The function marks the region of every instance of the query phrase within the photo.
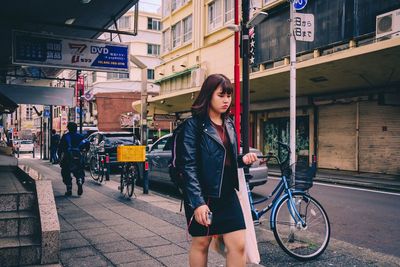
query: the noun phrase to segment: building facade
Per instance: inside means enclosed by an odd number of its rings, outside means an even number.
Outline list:
[[[88,127],[96,127],[102,131],[119,131],[125,128],[131,131],[133,127],[138,127],[139,120],[133,125],[121,124],[122,118],[129,113],[131,117],[131,123],[136,116],[132,116],[134,111],[131,105],[132,101],[139,100],[142,83],[142,70],[131,61],[128,73],[100,72],[82,71],[85,94],[83,104],[83,126]],[[111,34],[103,34],[98,38],[107,41],[120,42],[128,45],[130,56],[134,56],[147,66],[147,90],[149,95],[153,96],[159,94],[159,86],[154,83],[154,68],[162,62],[159,58],[161,41],[160,20],[160,14],[140,11],[137,20],[137,24],[138,28],[136,36]],[[76,106],[71,108],[59,107],[52,113],[60,115],[54,117],[53,121],[55,125],[60,125],[60,131],[63,127],[63,113],[69,114],[67,120],[79,122],[79,101],[76,97]],[[125,31],[133,32],[136,21],[133,11],[129,11],[120,18],[111,29]],[[65,71],[58,77],[76,81],[76,71]],[[53,86],[64,86],[75,88],[77,83],[69,81]]]
[[[297,155],[309,161],[316,155],[319,168],[363,172],[400,174],[400,166],[396,163],[400,158],[400,76],[397,59],[400,54],[400,19],[399,4],[392,1],[337,1],[309,0],[306,8],[298,12],[314,14],[314,42],[297,42]],[[160,95],[149,99],[149,113],[179,114],[188,112],[205,76],[214,73],[222,73],[233,79],[234,46],[233,34],[225,27],[233,23],[233,1],[226,0],[188,1],[172,1],[163,1],[161,57],[164,63],[155,68],[155,78],[160,87]],[[284,0],[261,0],[254,4],[269,13],[269,17],[254,28],[255,48],[254,63],[251,67],[250,82],[250,144],[264,152],[271,151],[277,152],[277,141],[287,142],[289,133],[289,96],[290,74],[289,47],[289,3]]]

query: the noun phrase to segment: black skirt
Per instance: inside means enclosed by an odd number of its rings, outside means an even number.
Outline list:
[[[185,213],[188,226],[188,230],[191,236],[221,235],[239,230],[246,229],[242,209],[237,194],[235,190],[235,186],[237,178],[235,174],[229,168],[225,168],[221,193],[221,198],[205,198],[205,200],[213,214],[212,223],[208,228],[199,224],[195,219],[191,220],[194,212],[192,208],[185,202]]]

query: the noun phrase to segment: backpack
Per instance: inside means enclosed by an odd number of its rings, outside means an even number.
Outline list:
[[[74,147],[72,146],[72,142],[70,134],[66,135],[67,148],[66,157],[67,163],[68,161],[69,169],[72,171],[78,170],[78,169],[82,168],[83,164],[83,158],[80,150],[78,146]]]
[[[177,188],[182,198],[184,197],[185,187],[183,171],[182,149],[183,147],[183,131],[188,119],[179,124],[177,128],[173,131],[172,138],[172,157],[169,164],[169,172],[171,180]],[[198,126],[197,118],[195,121]]]

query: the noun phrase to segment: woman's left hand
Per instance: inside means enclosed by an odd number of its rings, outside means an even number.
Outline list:
[[[249,165],[250,165],[256,161],[257,161],[257,157],[256,153],[248,153],[244,155],[242,159],[244,164]]]

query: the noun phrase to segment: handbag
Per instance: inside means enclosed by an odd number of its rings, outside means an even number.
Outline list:
[[[241,167],[238,171],[239,190],[237,193],[241,206],[245,222],[246,227],[245,234],[245,243],[246,263],[251,264],[259,264],[260,260],[260,256],[252,217],[250,207],[248,196],[247,187],[245,179],[244,172]],[[226,248],[223,239],[222,235],[214,235],[211,240],[210,247],[212,249],[222,256],[226,257]]]
[[[251,213],[250,206],[244,172],[243,168],[238,169],[239,190],[237,193],[242,209],[243,214],[245,221],[246,228],[245,239],[246,263],[259,264],[260,260],[260,256],[255,232],[254,225]]]

